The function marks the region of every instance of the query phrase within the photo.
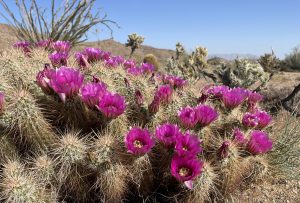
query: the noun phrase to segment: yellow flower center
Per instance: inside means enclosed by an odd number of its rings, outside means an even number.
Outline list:
[[[182,149],[185,151],[189,150],[188,149],[187,146],[184,146]]]
[[[135,140],[133,144],[134,144],[134,147],[138,148],[142,148],[143,147],[143,143],[141,141],[137,140]]]
[[[181,169],[180,167],[179,174],[179,175],[184,177],[188,175],[190,172],[191,171],[187,168],[183,167]]]

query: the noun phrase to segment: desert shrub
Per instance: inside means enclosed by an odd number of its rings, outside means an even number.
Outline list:
[[[286,70],[290,70],[299,71],[300,69],[300,51],[299,47],[295,47],[292,51],[292,52],[287,55],[283,61],[283,68]]]
[[[38,46],[47,43],[47,39],[51,39],[55,41],[60,40],[68,41],[73,45],[77,44],[86,40],[85,37],[87,32],[93,27],[97,25],[102,25],[109,29],[112,32],[111,26],[115,25],[118,26],[114,21],[108,19],[106,14],[102,17],[98,11],[94,14],[91,13],[93,7],[95,6],[96,0],[83,1],[79,0],[73,0],[65,2],[63,6],[59,5],[59,7],[56,5],[54,0],[51,3],[49,10],[35,0],[31,0],[30,7],[26,6],[25,0],[16,0],[16,6],[21,16],[16,15],[17,12],[11,9],[5,2],[5,0],[1,0],[0,3],[3,9],[0,15],[4,16],[8,23],[12,25],[16,32],[16,34],[19,40],[37,44]]]
[[[0,118],[2,141],[0,159],[5,154],[6,158],[0,160],[3,167],[1,171],[0,198],[6,202],[119,202],[123,200],[130,202],[141,202],[149,200],[153,202],[202,202],[227,200],[241,185],[254,184],[266,178],[278,166],[277,155],[281,149],[277,140],[271,124],[273,118],[259,106],[263,95],[241,88],[231,88],[227,86],[208,86],[199,91],[200,87],[177,76],[156,74],[150,64],[143,63],[139,66],[134,60],[126,60],[120,56],[114,56],[102,50],[94,48],[87,48],[73,57],[66,58],[67,67],[52,62],[45,50],[30,49],[30,58],[21,50],[6,50],[0,59],[0,92]],[[58,44],[55,51],[66,49],[64,42]],[[288,159],[289,153],[281,153],[282,160]],[[17,82],[15,78],[22,78],[22,82]]]
[[[148,54],[144,56],[143,61],[144,63],[148,63],[153,65],[154,66],[156,71],[159,70],[159,64],[156,56],[152,54]]]

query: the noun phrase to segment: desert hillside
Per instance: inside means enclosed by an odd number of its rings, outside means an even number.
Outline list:
[[[92,42],[86,42],[74,48],[75,51],[83,49],[85,47],[98,47],[104,50],[109,51],[114,55],[119,55],[128,56],[130,52],[130,48],[126,47],[122,43],[115,41],[111,39],[110,39],[105,40]],[[143,57],[147,54],[153,54],[157,57],[159,62],[163,65],[165,63],[167,58],[169,58],[173,55],[175,55],[175,52],[171,50],[165,49],[160,49],[145,45],[142,45],[141,48],[137,49],[134,55],[134,58],[138,60],[142,60]],[[11,47],[12,44],[17,41],[17,38],[12,27],[8,25],[4,24],[0,24],[0,39],[1,37],[0,46],[0,50],[2,50],[6,48]]]

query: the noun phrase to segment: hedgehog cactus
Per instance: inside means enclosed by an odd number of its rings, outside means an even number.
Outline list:
[[[167,201],[164,197],[174,196],[178,202],[204,202],[214,199],[225,199],[234,194],[241,184],[263,178],[271,169],[273,146],[277,146],[271,126],[272,121],[271,116],[260,108],[261,95],[242,88],[232,88],[225,86],[208,86],[199,92],[200,87],[177,76],[157,74],[147,63],[139,65],[134,61],[118,57],[98,49],[86,48],[79,61],[77,52],[74,57],[70,56],[66,61],[74,67],[54,67],[58,64],[50,65],[47,50],[39,50],[38,54],[33,48],[29,57],[19,51],[9,50],[0,60],[3,66],[0,72],[0,90],[5,99],[0,99],[1,110],[1,140],[0,161],[2,165],[0,196],[7,202],[119,202],[126,199],[130,202],[141,202],[151,199],[154,203]],[[68,43],[54,43],[56,51],[69,51]],[[24,76],[23,83],[19,84],[14,81],[16,75]],[[25,75],[20,69],[20,64],[24,64]],[[17,161],[18,154],[22,154],[21,161]],[[7,68],[12,71],[12,75],[7,74]],[[13,61],[10,55],[19,60]],[[37,63],[41,69],[36,69]],[[36,156],[25,157],[29,154]],[[199,51],[203,55],[207,52]]]

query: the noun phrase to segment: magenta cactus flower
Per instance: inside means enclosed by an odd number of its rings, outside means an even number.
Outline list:
[[[248,91],[242,88],[232,88],[234,89],[230,89],[223,92],[222,100],[226,108],[232,109],[235,108],[244,102],[248,95]]]
[[[31,51],[31,43],[26,41],[19,41],[21,42],[17,42],[12,46],[15,48],[21,49],[24,53],[28,55]]]
[[[105,61],[109,60],[111,57],[111,53],[109,52],[105,52],[107,51],[100,50],[100,60]]]
[[[142,94],[140,90],[136,90],[134,95],[135,103],[139,106],[143,105],[144,99]]]
[[[134,128],[132,128],[125,137],[125,144],[127,149],[129,153],[136,155],[140,155],[138,156],[148,153],[152,149],[155,144],[155,142],[150,133],[147,129],[144,129],[136,127]]]
[[[196,110],[193,108],[188,106],[184,108],[183,108],[179,111],[178,112],[178,116],[180,121],[183,125],[184,127],[189,128],[194,128],[198,121],[196,113]]]
[[[258,110],[255,114],[258,119],[258,123],[256,127],[260,129],[264,128],[270,124],[272,120],[272,116],[267,113],[268,112]]]
[[[193,188],[193,186],[192,181],[198,176],[202,173],[202,168],[204,163],[195,158],[183,157],[181,157],[177,155],[175,155],[172,160],[171,163],[171,173],[178,181],[183,182],[184,182],[187,187],[191,189]]]
[[[163,76],[163,81],[165,84],[169,84],[170,85],[174,88],[180,88],[184,87],[187,83],[187,81],[179,77],[175,76],[165,76],[164,78]]]
[[[224,141],[219,149],[218,148],[217,155],[219,159],[222,159],[226,158],[230,155],[229,154],[230,141]]]
[[[148,63],[142,63],[140,67],[140,68],[144,74],[145,73],[150,74],[154,72],[154,68],[155,69],[153,65]]]
[[[245,137],[245,136],[241,131],[239,128],[235,128],[233,132],[233,140],[237,143],[241,145],[245,145],[248,141]]]
[[[153,114],[154,114],[158,112],[160,107],[160,98],[156,95],[155,95],[153,100],[149,106],[148,107],[148,111]]]
[[[85,48],[82,54],[85,56],[88,62],[89,63],[93,63],[100,60],[101,58],[101,50],[96,48],[88,47],[86,48]]]
[[[125,69],[135,68],[136,66],[135,61],[133,60],[128,60],[124,61],[123,65]]]
[[[247,127],[255,127],[257,126],[259,121],[258,117],[254,114],[248,112],[243,116],[242,121],[243,125]]]
[[[214,99],[220,99],[222,98],[224,93],[228,91],[230,88],[227,86],[221,85],[223,86],[215,86],[211,87],[206,91],[208,95],[212,95]]]
[[[200,104],[202,105],[198,105],[195,109],[197,120],[200,125],[200,126],[204,127],[210,124],[216,120],[217,120],[218,116],[217,110],[216,112],[212,107],[206,105]]]
[[[67,53],[69,52],[71,47],[71,43],[67,41],[57,41],[53,43],[53,47],[56,51],[57,52],[62,52]]]
[[[92,109],[97,105],[98,105],[100,100],[107,92],[107,85],[104,83],[100,81],[101,82],[94,83],[94,82],[83,85],[80,90],[81,94],[81,96],[80,94],[82,100],[88,107]]]
[[[123,56],[112,56],[114,57],[110,57],[119,65],[123,64],[125,60]]]
[[[51,62],[54,67],[66,66],[67,64],[68,53],[60,52],[55,52],[51,54],[50,53],[49,58]]]
[[[162,85],[156,90],[155,95],[159,97],[161,102],[166,104],[170,102],[171,102],[172,98],[173,89],[168,85]]]
[[[71,98],[76,95],[77,95],[82,84],[84,79],[84,77],[80,72],[80,71],[70,67],[67,67],[63,66],[55,71],[51,76],[50,82],[50,86],[59,96],[64,103],[66,99],[67,98]]]
[[[118,62],[116,61],[112,58],[109,59],[105,61],[105,65],[108,67],[112,67],[113,68],[118,66]]]
[[[130,67],[132,68],[128,68],[127,71],[128,73],[132,75],[137,76],[142,74],[142,69],[141,69],[137,67]]]
[[[180,130],[177,125],[168,123],[166,123],[157,127],[156,130],[155,135],[157,139],[161,142],[167,147],[173,147],[175,144],[178,137],[182,135],[181,134]]]
[[[250,139],[247,145],[247,147],[248,151],[254,155],[261,154],[265,153],[271,150],[273,145],[272,141],[265,132],[256,130],[255,130],[251,132]]]
[[[0,92],[0,112],[2,112],[4,110],[5,96],[3,92]]]
[[[48,39],[46,40],[42,40],[36,43],[35,46],[37,47],[44,48],[48,48],[53,47],[53,40],[52,39]]]
[[[76,52],[75,55],[76,62],[77,62],[80,67],[87,67],[88,64],[87,60],[87,56],[84,54],[80,52]]]
[[[248,101],[247,99],[248,107],[248,111],[254,111],[254,109],[257,103],[263,100],[264,99],[263,95],[260,94],[256,92],[250,92],[248,96]]]
[[[107,93],[103,95],[103,96],[100,100],[98,105],[96,106],[103,114],[106,118],[111,119],[117,118],[119,116],[124,113],[124,112],[126,108],[125,98],[122,96],[118,94],[114,94],[107,92]]]
[[[200,104],[204,104],[207,100],[211,94],[212,88],[211,86],[213,86],[209,84],[209,85],[204,86],[201,91],[200,90],[201,95],[198,99],[198,101]],[[210,90],[210,94],[209,92]]]
[[[54,91],[53,90],[50,85],[50,80],[52,76],[52,74],[55,74],[55,70],[50,68],[50,65],[46,63],[43,70],[38,72],[36,78],[36,83],[45,93],[49,94]]]
[[[194,157],[198,155],[199,153],[203,151],[202,147],[200,146],[201,142],[199,138],[195,135],[193,135],[188,132],[184,135],[181,135],[177,136],[175,148],[175,152],[180,156],[190,157]]]

